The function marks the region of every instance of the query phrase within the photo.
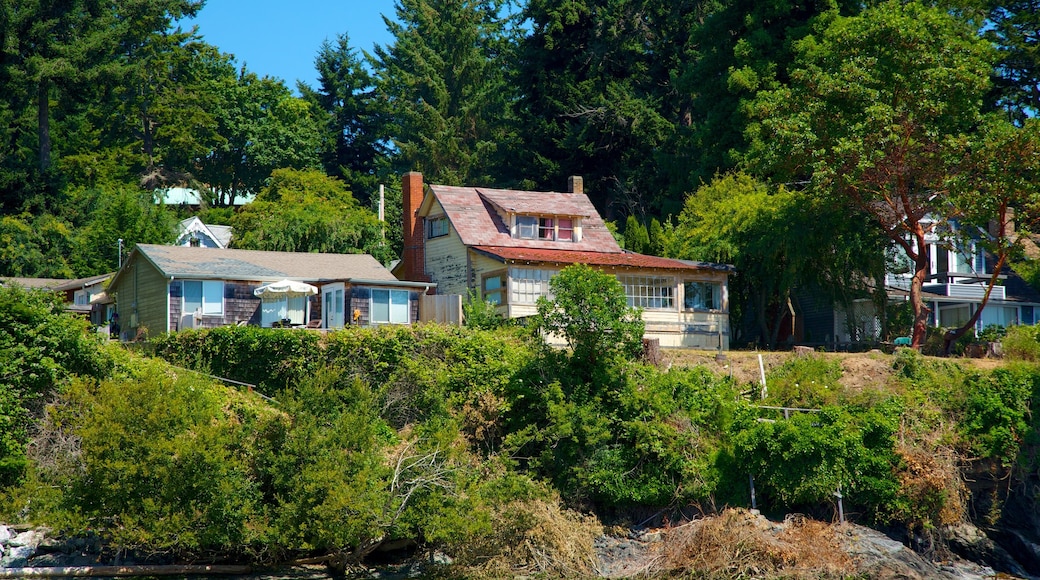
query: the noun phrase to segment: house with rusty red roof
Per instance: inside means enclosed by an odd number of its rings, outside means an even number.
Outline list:
[[[535,315],[537,298],[549,295],[549,280],[565,266],[582,263],[615,275],[625,288],[629,305],[642,309],[647,338],[658,338],[662,346],[728,349],[730,330],[727,280],[733,266],[664,258],[625,251],[620,247],[583,190],[581,177],[571,177],[567,192],[540,192],[425,184],[420,172],[405,173],[402,185],[403,204],[404,254],[393,272],[402,280],[436,283],[437,294],[474,295],[495,304],[502,315],[511,319]]]

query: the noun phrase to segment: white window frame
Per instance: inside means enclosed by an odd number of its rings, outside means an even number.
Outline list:
[[[372,288],[370,292],[370,323],[375,324],[409,324],[411,319],[410,292],[405,290],[382,288]],[[386,295],[385,317],[383,314],[382,299],[377,299],[377,295],[381,297]]]
[[[522,239],[538,239],[539,225],[539,220],[538,216],[532,215],[516,215],[516,237]]]
[[[628,306],[648,310],[675,310],[676,304],[675,296],[676,292],[676,280],[671,277],[647,275],[625,275],[618,277],[624,287]]]
[[[198,308],[201,309],[202,316],[223,316],[225,311],[224,304],[224,282],[220,280],[182,280],[182,314],[191,314],[195,312],[196,306],[189,307],[188,302],[188,286],[198,284],[200,293],[200,304]]]
[[[554,269],[510,267],[509,272],[509,296],[511,304],[536,304],[539,297],[553,298],[549,283],[550,279],[560,272]]]

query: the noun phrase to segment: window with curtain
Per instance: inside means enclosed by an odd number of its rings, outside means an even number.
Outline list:
[[[721,284],[712,282],[686,282],[684,290],[684,308],[688,310],[721,310]]]
[[[273,323],[288,319],[291,324],[302,325],[306,323],[305,316],[305,310],[307,306],[307,296],[282,296],[264,295],[261,304],[261,326],[270,327]]]

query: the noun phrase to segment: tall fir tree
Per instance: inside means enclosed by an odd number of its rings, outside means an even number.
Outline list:
[[[321,45],[314,62],[318,73],[318,84],[315,89],[302,82],[297,84],[300,94],[322,118],[324,126],[322,164],[327,174],[342,179],[358,200],[367,204],[380,179],[377,174],[379,162],[389,154],[386,147],[386,136],[381,127],[384,123],[376,105],[374,80],[366,68],[363,57],[356,48],[351,47],[348,34],[341,34],[334,43],[326,41]]]
[[[448,184],[487,184],[496,182],[495,169],[500,155],[511,150],[513,140],[508,131],[512,90],[506,82],[503,68],[509,60],[508,18],[501,15],[502,0],[397,0],[396,20],[384,19],[394,39],[391,45],[375,47],[372,64],[376,72],[377,94],[389,122],[386,135],[393,141],[397,170],[420,170],[432,181]]]

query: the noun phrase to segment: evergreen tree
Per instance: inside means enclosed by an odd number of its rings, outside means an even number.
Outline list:
[[[1037,34],[1040,29],[1040,3],[1035,0],[1016,0],[1010,1],[991,2],[988,24],[985,30],[985,36],[999,47],[1000,57],[995,73],[995,103],[1008,111],[1015,120],[1020,122],[1027,118],[1040,114],[1040,39]]]
[[[396,7],[397,20],[384,19],[395,40],[388,46],[376,46],[372,64],[376,72],[377,95],[383,104],[389,123],[386,136],[394,141],[397,170],[419,170],[431,181],[448,184],[485,184],[493,181],[497,156],[512,154],[511,139],[506,129],[512,92],[505,82],[503,68],[508,60],[507,20],[500,16],[501,0],[398,0]]]
[[[615,204],[627,208],[626,213],[643,214],[651,206],[655,190],[654,150],[665,142],[673,126],[661,113],[662,96],[670,82],[668,70],[670,47],[661,32],[673,10],[669,2],[585,0],[530,0],[523,14],[532,31],[523,41],[515,83],[525,89],[520,98],[518,120],[523,126],[525,171],[538,188],[554,188],[569,175],[583,175],[591,199],[608,219],[615,214]]]
[[[7,176],[8,189],[3,192],[6,207],[16,206],[27,201],[31,194],[23,188],[26,182],[35,182],[45,205],[54,205],[59,184],[54,165],[55,154],[76,144],[56,140],[52,123],[57,113],[73,119],[76,112],[96,101],[97,95],[117,86],[128,73],[138,51],[156,33],[164,33],[175,19],[194,14],[203,4],[199,0],[122,0],[106,3],[83,0],[33,0],[4,6],[0,22],[4,42],[0,49],[0,77],[5,87],[5,104],[0,111],[18,112],[8,130],[0,156]],[[32,160],[25,154],[30,150],[34,152]]]
[[[323,148],[322,163],[328,175],[340,178],[363,204],[368,202],[373,191],[378,187],[377,162],[388,154],[385,145],[385,136],[380,130],[381,118],[377,112],[373,80],[356,49],[350,47],[348,35],[342,33],[333,44],[327,41],[322,44],[315,60],[315,66],[319,74],[318,87],[314,89],[301,82],[298,87],[303,99],[310,103],[315,111],[322,115],[324,125],[323,138],[327,141]]]

